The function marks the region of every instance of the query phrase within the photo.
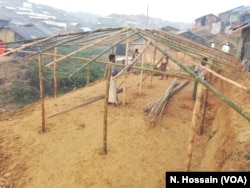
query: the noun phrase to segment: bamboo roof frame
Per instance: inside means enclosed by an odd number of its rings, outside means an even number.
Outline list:
[[[167,47],[172,48],[179,51],[184,52],[188,55],[194,55],[202,57],[206,56],[210,59],[217,61],[228,66],[233,62],[240,62],[237,58],[214,49],[202,45],[189,40],[180,36],[162,31],[156,30],[145,30],[126,28],[117,28],[111,29],[98,30],[90,32],[84,32],[73,34],[56,35],[41,39],[37,40],[33,40],[31,43],[25,44],[19,47],[12,49],[9,53],[20,51],[25,48],[30,47],[37,45],[41,45],[47,41],[47,42],[52,39],[60,37],[66,37],[65,41],[57,43],[55,40],[55,44],[29,56],[30,57],[40,53],[44,55],[48,55],[50,54],[45,52],[56,47],[72,43],[72,45],[80,43],[73,43],[79,39],[83,39],[94,35],[93,41],[90,40],[86,45],[74,51],[67,55],[60,57],[44,66],[47,67],[55,63],[57,63],[67,58],[78,58],[73,55],[92,46],[115,41],[122,39],[117,42],[97,56],[92,59],[88,59],[88,63],[80,67],[78,71],[84,68],[88,64],[94,61],[99,62],[98,58],[104,54],[109,50],[129,38],[133,38],[140,37],[147,41],[151,41],[150,45],[154,47],[163,54],[167,56],[191,77],[196,80],[207,88],[216,95],[223,101],[235,110],[241,115],[249,121],[250,121],[250,114],[237,105],[208,83],[196,75],[195,75],[193,71],[189,69],[178,60],[173,57],[167,52],[163,49],[158,46],[157,43],[163,46]],[[143,69],[148,71],[157,72],[155,70],[138,67],[134,67],[132,68]],[[71,40],[67,40],[67,36],[71,36],[73,35],[77,37],[71,37]],[[107,32],[107,35],[102,33],[104,37],[98,34],[102,32]],[[131,32],[130,35],[127,36],[127,32]],[[94,39],[99,37],[101,38],[96,40]],[[244,85],[242,88],[247,89]],[[117,63],[113,65],[118,66]],[[107,64],[109,62],[104,62]],[[72,75],[76,73],[75,71]],[[0,55],[1,56],[7,53]]]

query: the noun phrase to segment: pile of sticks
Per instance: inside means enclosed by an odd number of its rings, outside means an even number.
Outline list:
[[[145,114],[147,115],[151,123],[151,125],[152,127],[157,120],[159,120],[160,121],[162,114],[169,99],[172,96],[189,83],[189,81],[187,80],[180,84],[177,83],[176,78],[175,78],[165,92],[163,96],[152,102],[148,103],[144,109]]]

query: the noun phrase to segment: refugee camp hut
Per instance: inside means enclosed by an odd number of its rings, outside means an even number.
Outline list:
[[[242,28],[241,37],[242,35],[242,39],[241,56],[241,62],[244,66],[246,70],[250,71],[250,21],[249,19],[249,24],[248,24],[243,27]]]

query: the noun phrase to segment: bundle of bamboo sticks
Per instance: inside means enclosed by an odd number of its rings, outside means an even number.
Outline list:
[[[147,104],[144,109],[145,114],[147,115],[151,123],[151,125],[152,127],[157,120],[159,120],[160,121],[162,114],[169,99],[172,96],[182,88],[188,84],[190,82],[187,80],[180,84],[177,83],[176,78],[175,78],[162,96],[154,101]]]

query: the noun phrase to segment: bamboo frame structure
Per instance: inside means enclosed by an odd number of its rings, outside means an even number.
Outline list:
[[[222,100],[236,111],[245,118],[249,121],[250,121],[250,114],[242,109],[241,107],[237,105],[232,101],[224,95],[214,87],[204,80],[198,76],[191,70],[182,64],[181,62],[174,58],[168,53],[156,45],[152,43],[153,46],[155,47],[165,55],[166,55],[175,63],[179,66],[186,72],[195,79],[202,84],[217,96]],[[147,34],[146,37],[141,33],[138,34],[143,37],[143,38],[147,40]]]
[[[40,92],[40,96],[41,110],[42,126],[42,132],[44,133],[46,129],[45,126],[45,113],[44,98],[44,91],[43,76],[43,68],[42,55],[41,52],[38,56],[39,76]]]
[[[116,77],[122,76],[127,68],[131,66],[132,68],[151,73],[151,84],[153,78],[152,73],[158,73],[165,74],[170,76],[184,78],[198,81],[198,86],[197,99],[193,111],[193,115],[192,119],[188,145],[186,168],[190,172],[191,166],[194,138],[198,120],[198,115],[201,103],[203,103],[201,112],[200,127],[200,135],[202,132],[205,118],[206,108],[206,103],[209,91],[210,91],[241,115],[244,118],[250,121],[250,114],[228,98],[207,81],[200,78],[190,69],[172,55],[164,50],[163,47],[167,47],[180,52],[184,53],[183,59],[187,56],[197,59],[201,59],[205,57],[216,62],[221,65],[231,68],[236,67],[231,63],[239,63],[239,59],[229,55],[202,45],[195,43],[184,38],[173,34],[160,31],[140,30],[132,30],[128,28],[120,28],[118,29],[108,30],[103,30],[101,34],[96,31],[74,35],[75,37],[70,39],[64,36],[59,43],[49,39],[60,37],[59,35],[53,36],[35,41],[12,50],[7,53],[1,55],[6,55],[13,52],[20,51],[26,47],[35,46],[41,47],[45,43],[49,42],[54,45],[36,53],[30,52],[31,56],[38,55],[39,71],[40,98],[41,106],[42,132],[46,131],[45,122],[44,87],[43,84],[43,69],[42,55],[50,55],[54,56],[54,60],[45,66],[54,65],[54,70],[55,72],[57,63],[67,58],[89,61],[70,75],[71,76],[83,69],[87,67],[87,84],[89,81],[90,64],[95,61],[99,63],[116,66],[123,66],[123,70]],[[112,49],[118,44],[123,43],[126,39],[126,62],[127,60],[128,41],[132,38],[137,38],[141,38],[148,42],[141,53],[133,60],[132,65],[121,65],[98,60],[98,58]],[[108,87],[110,79],[108,77],[106,85],[106,95],[83,103],[74,107],[65,110],[56,114],[57,115],[76,108],[90,103],[101,98],[105,97],[103,127],[103,152],[107,155],[107,132],[108,124],[107,120],[108,112],[108,105],[107,101],[108,97],[109,87]],[[181,73],[185,72],[186,74],[180,74],[169,71],[165,72],[154,70],[154,66],[161,62],[155,63],[155,58],[157,50],[164,55],[167,55],[174,63],[180,67]],[[154,53],[153,68],[148,69],[141,66],[142,67],[133,66],[134,63],[144,52],[150,46],[154,46]],[[97,44],[100,45],[107,45],[108,49],[104,50],[98,55],[92,59],[90,58],[73,57],[79,52]],[[81,47],[68,55],[58,55],[56,51],[54,54],[46,53],[41,53],[53,48],[65,45]],[[206,67],[207,71],[220,79],[225,81],[247,91],[248,88],[240,84],[220,75],[214,71]],[[126,79],[128,75],[127,72],[123,82],[123,106],[126,102]],[[201,92],[201,85],[205,86],[205,91]],[[213,64],[212,66],[224,71],[226,71]],[[141,74],[140,88],[143,80]],[[54,71],[54,81],[56,77],[56,75]],[[204,92],[203,97],[199,94]],[[50,118],[55,116],[54,113]],[[113,33],[109,33],[111,30]]]

